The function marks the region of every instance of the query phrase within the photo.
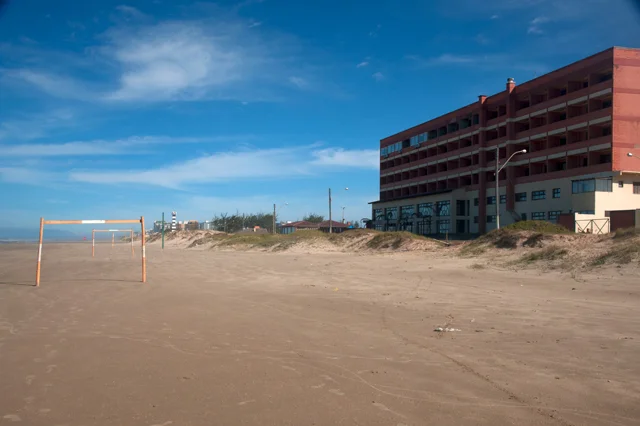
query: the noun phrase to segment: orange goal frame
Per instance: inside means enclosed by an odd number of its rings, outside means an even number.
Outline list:
[[[116,232],[126,232],[130,233],[131,243],[131,253],[134,258],[134,248],[133,241],[134,233],[133,229],[110,229],[102,230],[92,229],[92,257],[95,257],[95,232],[112,232],[112,249],[115,244],[115,239],[114,237]]]
[[[144,216],[141,216],[140,219],[128,220],[45,220],[41,217],[40,221],[39,238],[39,243],[37,263],[36,274],[36,281],[35,285],[37,288],[40,284],[42,251],[43,247],[43,237],[44,225],[56,225],[79,224],[125,224],[140,223],[141,227],[142,264],[142,282],[146,283],[146,252],[145,237]]]

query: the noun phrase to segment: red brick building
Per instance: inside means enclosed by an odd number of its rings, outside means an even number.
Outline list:
[[[496,206],[500,206],[500,218],[502,226],[521,219],[555,220],[559,214],[573,212],[605,218],[605,211],[640,209],[640,50],[614,47],[520,85],[511,79],[507,79],[506,90],[492,96],[482,96],[474,103],[381,140],[380,175],[380,200],[372,203],[375,228],[401,228],[422,234],[445,233],[483,233],[495,227]],[[513,155],[512,159],[499,175],[499,195],[495,189],[496,156],[501,165]]]

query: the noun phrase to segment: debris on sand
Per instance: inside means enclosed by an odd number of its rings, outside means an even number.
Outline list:
[[[436,332],[457,332],[462,330],[460,329],[453,328],[449,327],[437,327],[433,330]]]

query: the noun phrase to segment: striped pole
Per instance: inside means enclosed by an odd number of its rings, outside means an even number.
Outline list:
[[[140,220],[142,233],[141,234],[142,258],[142,282],[146,284],[146,252],[145,239],[145,235],[144,216],[141,216]]]
[[[172,231],[176,231],[177,227],[177,219],[176,221],[177,212],[173,211],[172,214],[172,222],[171,229]]]
[[[95,230],[92,230],[92,257],[95,257]]]
[[[43,236],[44,220],[41,216],[40,222],[39,237],[39,245],[37,262],[36,279],[36,284],[37,288],[40,284],[41,266],[42,247],[43,241]]]

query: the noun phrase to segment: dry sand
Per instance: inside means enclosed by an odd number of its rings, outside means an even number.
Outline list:
[[[474,261],[427,253],[359,254],[250,253],[148,248],[148,284],[140,283],[139,250],[132,260],[127,244],[99,244],[92,260],[89,244],[45,244],[41,288],[33,288],[36,249],[35,245],[0,245],[0,424],[51,425],[633,425],[640,424],[640,277],[635,270],[613,268],[575,279],[562,274],[470,268]],[[437,334],[436,326],[461,330]]]

